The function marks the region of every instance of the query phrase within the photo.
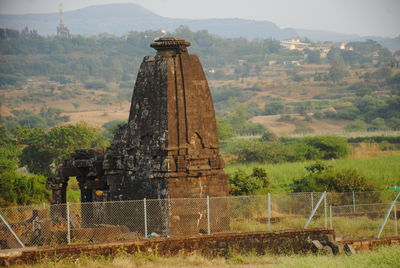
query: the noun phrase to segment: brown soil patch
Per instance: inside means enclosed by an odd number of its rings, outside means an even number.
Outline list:
[[[76,112],[64,113],[64,115],[70,116],[70,121],[66,124],[72,124],[77,123],[81,121],[86,121],[92,125],[101,127],[104,123],[115,120],[127,120],[129,115],[129,108],[125,107],[121,110],[120,110],[118,105],[118,109],[94,110],[96,111],[80,111]]]

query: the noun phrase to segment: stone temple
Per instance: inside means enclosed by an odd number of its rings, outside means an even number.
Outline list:
[[[81,192],[81,202],[137,200],[149,199],[165,201],[156,203],[152,209],[157,212],[161,220],[153,224],[152,228],[162,234],[176,234],[185,228],[187,234],[194,234],[205,228],[206,220],[203,214],[203,205],[195,203],[191,209],[171,205],[172,200],[179,198],[192,198],[219,197],[228,195],[227,175],[223,171],[224,163],[220,153],[216,125],[215,113],[209,87],[201,64],[197,55],[190,55],[186,49],[191,45],[181,38],[159,38],[150,45],[157,51],[156,56],[146,56],[140,67],[133,93],[128,123],[119,128],[110,147],[105,150],[99,149],[86,149],[78,150],[59,168],[55,177],[48,179],[47,187],[53,191],[53,204],[66,203],[66,189],[69,177],[76,176]],[[82,208],[83,217],[87,217],[87,222],[101,216],[104,223],[112,224],[124,215],[115,215],[114,211],[99,211],[100,209]],[[221,202],[213,207],[213,211],[222,214],[218,219],[219,230],[227,229],[229,224],[227,217],[222,216],[227,208]],[[139,208],[131,213],[142,213]],[[182,223],[192,227],[182,228]],[[140,223],[130,225],[133,229]]]

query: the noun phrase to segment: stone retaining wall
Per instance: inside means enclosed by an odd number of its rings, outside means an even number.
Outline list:
[[[123,248],[127,253],[144,252],[155,252],[160,255],[165,256],[170,256],[180,253],[182,254],[194,252],[198,252],[207,256],[228,255],[233,252],[243,253],[251,251],[255,251],[260,254],[268,253],[295,253],[306,252],[311,249],[309,240],[325,240],[327,236],[334,236],[334,229],[302,229],[300,230],[289,230],[270,232],[238,233],[230,233],[177,238],[163,238],[139,239],[135,241],[122,243],[92,244],[82,244],[37,248],[29,248],[17,250],[6,250],[0,251],[0,265],[25,264],[31,264],[40,262],[44,259],[49,258],[79,257],[82,254],[91,256],[102,255],[113,255]]]

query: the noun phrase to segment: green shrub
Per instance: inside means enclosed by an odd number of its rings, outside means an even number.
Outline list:
[[[265,115],[273,115],[280,114],[284,113],[285,109],[285,108],[284,104],[280,101],[271,101],[265,105],[264,114]]]
[[[346,156],[350,152],[350,148],[348,144],[346,139],[338,136],[328,135],[323,136],[305,137],[304,140],[307,145],[314,147],[319,150],[322,154],[320,159],[335,159],[340,158]]]
[[[34,175],[30,174],[24,174],[18,173],[14,171],[7,171],[0,174],[0,206],[13,205],[17,204],[20,205],[26,205],[36,203],[40,203],[45,201],[49,201],[50,195],[48,191],[45,186],[46,178],[43,176]]]
[[[368,126],[364,121],[360,120],[356,120],[351,123],[345,126],[344,129],[344,130],[349,132],[356,131],[366,131],[366,130]]]
[[[337,170],[332,167],[320,162],[317,162],[309,166],[305,167],[309,173],[301,179],[293,181],[293,192],[321,192],[325,191],[330,192],[339,192],[362,191],[374,191],[378,189],[375,186],[368,182],[366,178],[361,175],[357,169],[349,168]]]
[[[353,120],[359,117],[360,113],[359,109],[358,108],[353,106],[349,106],[341,109],[337,111],[336,115],[335,113],[335,118],[339,119],[348,120]]]
[[[85,88],[88,89],[107,89],[107,86],[105,82],[101,81],[89,81],[85,83]]]
[[[231,187],[231,194],[236,195],[253,195],[260,189],[268,187],[270,185],[270,181],[265,170],[262,168],[254,167],[251,175],[246,174],[243,170],[238,170],[229,178],[229,182]]]
[[[260,138],[262,139],[239,139],[227,141],[224,149],[224,153],[237,155],[239,161],[252,162],[277,163],[287,161],[291,162],[298,161],[324,159],[335,159],[343,157],[349,153],[350,149],[346,139],[338,136],[320,136],[297,138],[286,138],[274,139],[274,137],[268,132]]]
[[[270,130],[268,128],[263,134],[261,137],[261,140],[264,141],[270,142],[271,141],[277,141],[278,139],[277,135]]]
[[[61,84],[67,84],[72,82],[71,80],[66,77],[62,75],[55,75],[57,76],[52,76],[48,79],[51,81],[59,82]]]
[[[285,156],[286,161],[292,162],[294,161],[315,160],[320,159],[323,157],[323,153],[317,148],[309,145],[301,141],[298,141],[287,144],[286,145],[287,149],[288,149],[286,157]]]
[[[246,140],[239,140],[235,141],[232,145],[232,153],[237,155],[239,161],[245,161],[252,162],[250,161],[262,162],[266,162],[275,163],[285,161],[286,149],[281,143],[277,142],[264,142],[259,140],[251,139]]]

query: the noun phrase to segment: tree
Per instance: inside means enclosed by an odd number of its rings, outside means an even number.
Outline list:
[[[368,56],[372,54],[373,52],[377,51],[383,47],[377,42],[373,40],[365,40],[367,41],[362,41],[352,42],[348,43],[347,46],[352,47],[355,52],[359,53],[364,56]]]
[[[227,119],[218,117],[216,118],[217,122],[217,126],[218,136],[220,140],[225,140],[235,136],[235,133],[233,128],[229,123]]]
[[[265,115],[270,115],[283,114],[285,110],[285,108],[284,104],[280,101],[271,101],[265,105],[264,114]]]
[[[392,117],[390,118],[385,121],[387,126],[391,129],[394,130],[400,130],[400,118]]]
[[[19,128],[16,134],[19,143],[26,145],[22,152],[21,159],[21,163],[27,166],[30,171],[36,174],[49,175],[52,173],[51,166],[58,165],[72,153],[76,150],[82,148],[106,147],[108,143],[106,139],[102,134],[101,130],[90,126],[87,124],[82,122],[74,125],[68,125],[55,127],[47,132],[42,129],[37,129]]]
[[[228,117],[227,116],[227,121],[231,126],[237,135],[255,135],[262,134],[267,128],[263,125],[258,123],[254,123],[249,121],[250,117],[250,112],[254,112],[247,105],[239,103],[235,101],[230,101],[230,113]]]
[[[80,104],[78,103],[72,103],[72,105],[73,105],[75,110],[79,110],[78,109],[80,106]]]
[[[345,130],[350,132],[361,131],[366,131],[367,129],[367,125],[364,121],[360,120],[356,120],[346,126],[344,129]]]
[[[341,81],[344,78],[349,75],[349,73],[345,64],[342,58],[340,57],[338,57],[332,61],[328,74],[328,79],[336,83]]]
[[[370,80],[380,80],[389,78],[392,74],[392,70],[388,67],[382,67],[373,72],[369,72],[365,73],[362,77],[363,78],[367,81]]]
[[[17,172],[17,168],[19,167],[19,157],[21,153],[21,149],[18,145],[15,139],[12,138],[7,132],[4,126],[0,126],[0,206],[17,205],[15,204],[24,205],[34,203],[39,203],[48,200],[49,194],[45,187],[45,178],[41,176]]]
[[[5,127],[6,126],[0,125],[0,173],[7,171],[15,170],[18,167],[19,163],[19,156],[21,152],[21,150],[17,147],[16,142],[7,132],[7,131]]]
[[[319,64],[321,62],[320,55],[320,51],[318,50],[311,50],[307,49],[306,51],[305,49],[305,53],[307,57],[306,59],[309,64]]]
[[[15,171],[8,171],[0,173],[0,206],[19,205],[26,205],[34,203],[41,203],[45,201],[49,201],[50,197],[50,192],[45,188],[46,179],[44,176],[40,176],[31,174],[26,174],[18,173]]]
[[[389,78],[392,74],[392,70],[388,67],[382,67],[380,68],[374,72],[374,78],[377,79],[385,79]]]
[[[120,126],[127,123],[126,121],[122,120],[114,120],[103,124],[102,127],[104,130],[104,136],[110,140],[112,140],[113,139],[116,132]]]
[[[368,130],[372,131],[381,130],[386,130],[387,128],[386,123],[385,125],[385,120],[382,118],[374,118],[376,119],[372,120],[370,126],[369,125]]]

